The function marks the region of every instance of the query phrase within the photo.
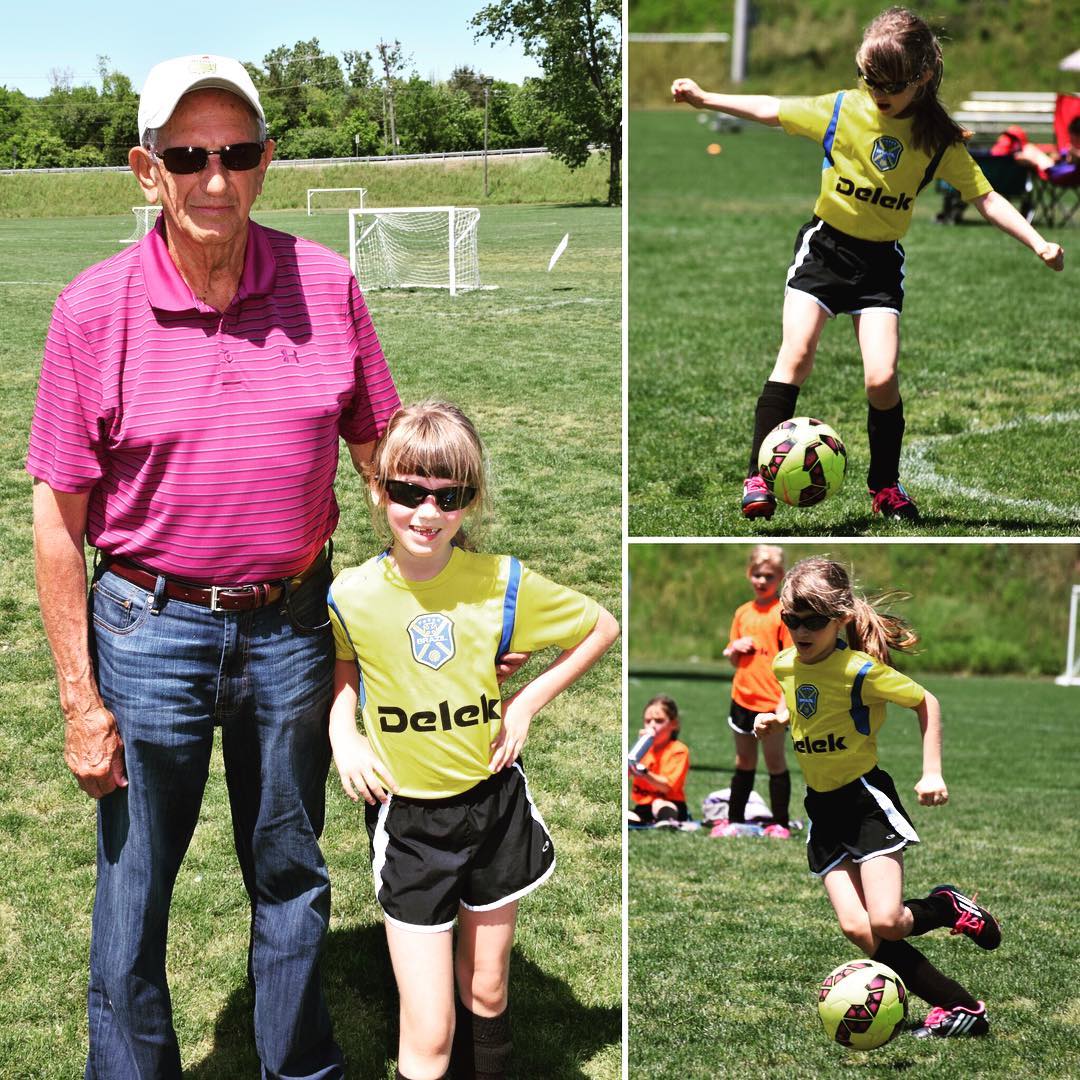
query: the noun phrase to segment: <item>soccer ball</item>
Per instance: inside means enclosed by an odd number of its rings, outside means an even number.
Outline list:
[[[907,1017],[907,991],[900,977],[886,965],[870,960],[857,960],[839,966],[824,979],[819,992],[818,1011],[828,1037],[848,1049],[869,1050],[885,1044],[902,1030]]]
[[[809,417],[797,417],[781,423],[766,436],[759,451],[759,473],[774,494],[788,504],[796,506],[809,506],[822,501],[840,490],[846,473],[847,463],[846,448],[836,431],[826,423]]]

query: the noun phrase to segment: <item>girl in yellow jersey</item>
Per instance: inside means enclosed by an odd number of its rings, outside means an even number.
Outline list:
[[[754,731],[760,737],[789,724],[793,747],[807,783],[808,854],[811,872],[821,877],[844,934],[870,957],[897,971],[908,988],[933,1006],[915,1035],[929,1037],[984,1034],[989,1030],[985,1004],[938,970],[904,938],[944,926],[969,936],[984,950],[998,947],[1001,931],[990,913],[950,885],[937,885],[925,899],[903,899],[903,848],[920,841],[890,778],[877,764],[877,738],[889,702],[914,710],[922,733],[923,773],[915,788],[920,805],[939,806],[948,802],[948,792],[941,770],[941,727],[939,702],[931,693],[889,665],[890,648],[911,649],[919,638],[910,628],[854,593],[844,568],[822,557],[800,561],[785,578],[781,591],[781,617],[791,634],[794,646],[777,655],[773,667],[784,694],[788,716],[765,712],[756,718]]]
[[[554,869],[554,848],[518,760],[534,714],[595,663],[619,635],[615,619],[592,599],[545,579],[510,557],[469,551],[461,529],[467,516],[479,514],[486,501],[483,449],[473,425],[454,405],[427,402],[398,410],[377,447],[368,473],[372,500],[392,539],[385,553],[337,576],[328,595],[338,657],[329,733],[342,785],[351,799],[365,799],[377,899],[384,912],[390,955],[400,995],[399,1077],[427,1080],[447,1075],[453,1048],[456,1072],[479,1078],[503,1077],[510,1051],[507,981],[518,899],[542,884]],[[496,678],[496,659],[509,652],[528,653],[554,644],[564,650],[554,663],[507,700],[502,702]],[[364,735],[356,729],[357,705],[363,716]],[[455,920],[459,931],[455,956],[452,937]]]
[[[706,93],[690,78],[675,79],[672,88],[674,100],[775,126],[823,144],[821,191],[811,220],[799,233],[788,277],[783,312],[783,340],[776,362],[757,402],[748,473],[741,508],[746,517],[772,517],[777,502],[758,473],[758,452],[765,435],[795,414],[799,390],[811,371],[825,321],[839,313],[851,314],[862,356],[868,405],[869,470],[867,480],[874,511],[896,519],[919,520],[916,506],[899,481],[899,461],[905,422],[898,377],[899,319],[903,304],[904,252],[899,241],[909,228],[915,196],[937,176],[947,181],[987,220],[1031,249],[1050,269],[1063,269],[1063,249],[1045,240],[1005,198],[995,193],[963,145],[967,134],[948,115],[937,97],[944,67],[938,39],[920,18],[904,8],[890,8],[870,23],[856,56],[860,87],[816,97],[794,98]]]

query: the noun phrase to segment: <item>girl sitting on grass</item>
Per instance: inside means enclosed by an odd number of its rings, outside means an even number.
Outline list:
[[[628,822],[637,825],[676,826],[690,817],[685,795],[685,782],[690,767],[689,748],[678,738],[680,731],[678,706],[673,698],[662,694],[655,696],[646,704],[643,715],[643,725],[638,737],[651,737],[651,743],[638,759],[629,761],[632,809],[628,813]]]
[[[919,641],[915,632],[855,593],[843,567],[823,557],[801,560],[786,577],[780,593],[781,616],[795,644],[777,656],[773,667],[784,693],[789,715],[759,714],[754,729],[759,738],[790,723],[793,746],[807,783],[808,857],[811,872],[821,878],[844,934],[871,958],[895,970],[908,988],[933,1006],[915,1036],[936,1037],[985,1034],[989,1029],[985,1004],[940,971],[905,939],[948,925],[954,934],[964,933],[985,950],[1000,945],[1000,930],[992,915],[951,885],[936,885],[925,899],[903,899],[903,849],[920,841],[890,778],[877,764],[877,734],[885,719],[887,701],[914,710],[922,733],[923,772],[915,788],[920,805],[942,806],[949,796],[941,771],[941,724],[939,703],[931,693],[889,665],[890,648],[910,649]]]
[[[795,416],[797,397],[813,366],[820,335],[829,317],[850,313],[862,357],[868,406],[869,470],[867,480],[873,511],[890,518],[918,521],[918,510],[898,478],[905,421],[898,376],[900,314],[904,297],[905,253],[899,242],[910,225],[916,196],[937,176],[949,183],[991,223],[1030,248],[1049,269],[1063,269],[1063,249],[1045,240],[1004,197],[994,191],[964,147],[968,134],[950,117],[937,97],[943,73],[942,49],[928,25],[910,11],[896,7],[883,12],[868,25],[855,59],[860,86],[816,97],[788,98],[706,93],[692,79],[678,78],[672,85],[673,100],[774,126],[822,144],[825,157],[814,217],[799,231],[788,276],[783,311],[783,339],[777,360],[757,402],[748,471],[741,504],[744,516],[771,518],[777,502],[758,473],[758,453],[763,439],[776,425]]]
[[[553,842],[533,801],[519,759],[533,716],[593,665],[618,637],[618,624],[596,601],[525,568],[513,556],[480,554],[470,549],[462,529],[467,518],[480,516],[487,501],[483,449],[472,423],[453,404],[427,402],[400,409],[392,418],[368,468],[372,503],[392,537],[387,551],[337,576],[328,595],[338,657],[329,733],[341,782],[349,798],[365,801],[375,883],[400,998],[399,1077],[423,1080],[446,1076],[453,1048],[455,1072],[485,1080],[504,1076],[511,1049],[507,983],[519,899],[539,886],[554,870]],[[553,645],[564,650],[550,666],[502,703],[496,678],[496,659],[509,652],[530,652]],[[364,735],[356,729],[357,704],[363,715]]]

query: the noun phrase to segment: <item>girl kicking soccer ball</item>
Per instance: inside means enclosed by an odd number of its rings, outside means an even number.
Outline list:
[[[386,934],[400,998],[399,1077],[426,1080],[447,1075],[453,1046],[456,1072],[479,1078],[503,1077],[510,1051],[507,981],[518,899],[542,884],[555,867],[552,841],[532,800],[519,759],[534,714],[592,666],[619,635],[616,620],[593,600],[531,572],[511,556],[479,554],[470,549],[461,527],[487,503],[483,449],[472,423],[453,405],[430,401],[399,410],[391,420],[368,469],[372,503],[392,536],[386,552],[337,576],[328,595],[338,656],[329,737],[345,794],[365,801],[376,894],[385,916]],[[496,659],[508,652],[531,652],[555,644],[564,650],[553,664],[503,703],[496,679]],[[451,940],[455,918],[459,929],[456,955]],[[365,735],[356,729],[359,702]],[[460,1000],[455,1021],[455,981]]]
[[[918,641],[916,633],[854,592],[844,568],[822,557],[798,563],[785,578],[780,595],[782,617],[795,645],[777,656],[773,667],[785,694],[789,717],[761,713],[754,723],[759,738],[787,723],[807,786],[805,805],[809,820],[807,848],[811,872],[821,877],[844,934],[866,954],[896,971],[909,989],[933,1006],[915,1036],[936,1037],[985,1034],[989,1029],[985,1004],[938,970],[905,939],[943,926],[969,937],[984,950],[1000,945],[1000,930],[992,915],[951,885],[936,885],[925,899],[903,899],[903,848],[920,841],[888,774],[877,766],[876,736],[885,718],[887,701],[914,710],[922,732],[923,772],[915,787],[920,805],[941,806],[949,797],[941,771],[940,705],[933,695],[889,665],[889,648],[909,649]]]
[[[758,453],[763,439],[776,425],[794,416],[799,390],[812,370],[819,339],[828,317],[850,313],[863,361],[868,406],[869,486],[873,510],[895,519],[918,520],[917,507],[898,479],[905,420],[898,379],[899,323],[904,291],[904,252],[899,241],[910,225],[915,197],[936,177],[947,181],[990,222],[1028,247],[1052,270],[1063,269],[1063,249],[1045,240],[1005,198],[995,193],[963,145],[967,134],[948,115],[937,96],[943,72],[942,53],[936,37],[921,19],[903,8],[890,8],[870,23],[856,56],[860,87],[806,99],[706,93],[690,78],[675,79],[672,89],[674,100],[775,126],[823,144],[825,158],[814,216],[797,235],[794,260],[788,272],[782,322],[783,338],[778,358],[757,402],[748,474],[743,490],[742,511],[747,518],[772,517],[777,502],[758,473]]]

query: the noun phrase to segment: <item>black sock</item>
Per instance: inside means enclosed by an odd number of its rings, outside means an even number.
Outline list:
[[[800,386],[767,380],[756,404],[753,436],[747,477],[758,475],[758,456],[761,445],[768,433],[780,423],[794,417]]]
[[[674,819],[677,817],[677,811],[675,807],[671,805],[664,805],[654,812],[654,821],[657,822]]]
[[[918,936],[938,928],[955,925],[955,912],[951,901],[945,894],[922,898],[904,900],[904,904],[912,913],[914,924],[909,936]]]
[[[869,489],[876,491],[882,488],[896,485],[899,479],[899,464],[905,424],[902,399],[893,408],[880,410],[868,404],[867,430],[869,443],[870,459],[867,481]]]
[[[769,775],[769,788],[771,812],[775,823],[787,827],[789,823],[789,810],[791,786],[790,772],[786,770],[782,772]]]
[[[906,941],[888,941],[882,940],[872,959],[892,968],[901,978],[909,992],[917,994],[931,1005],[947,1009],[960,1005],[973,1009],[979,1004],[963,986],[940,972],[921,952]]]
[[[456,1007],[457,1016],[452,1063],[453,1074],[456,1080],[504,1080],[512,1048],[509,1007],[496,1017],[482,1017],[470,1011],[459,1000]]]
[[[746,770],[736,769],[731,780],[729,799],[729,821],[739,823],[745,823],[745,809],[750,794],[753,789],[755,770]]]

